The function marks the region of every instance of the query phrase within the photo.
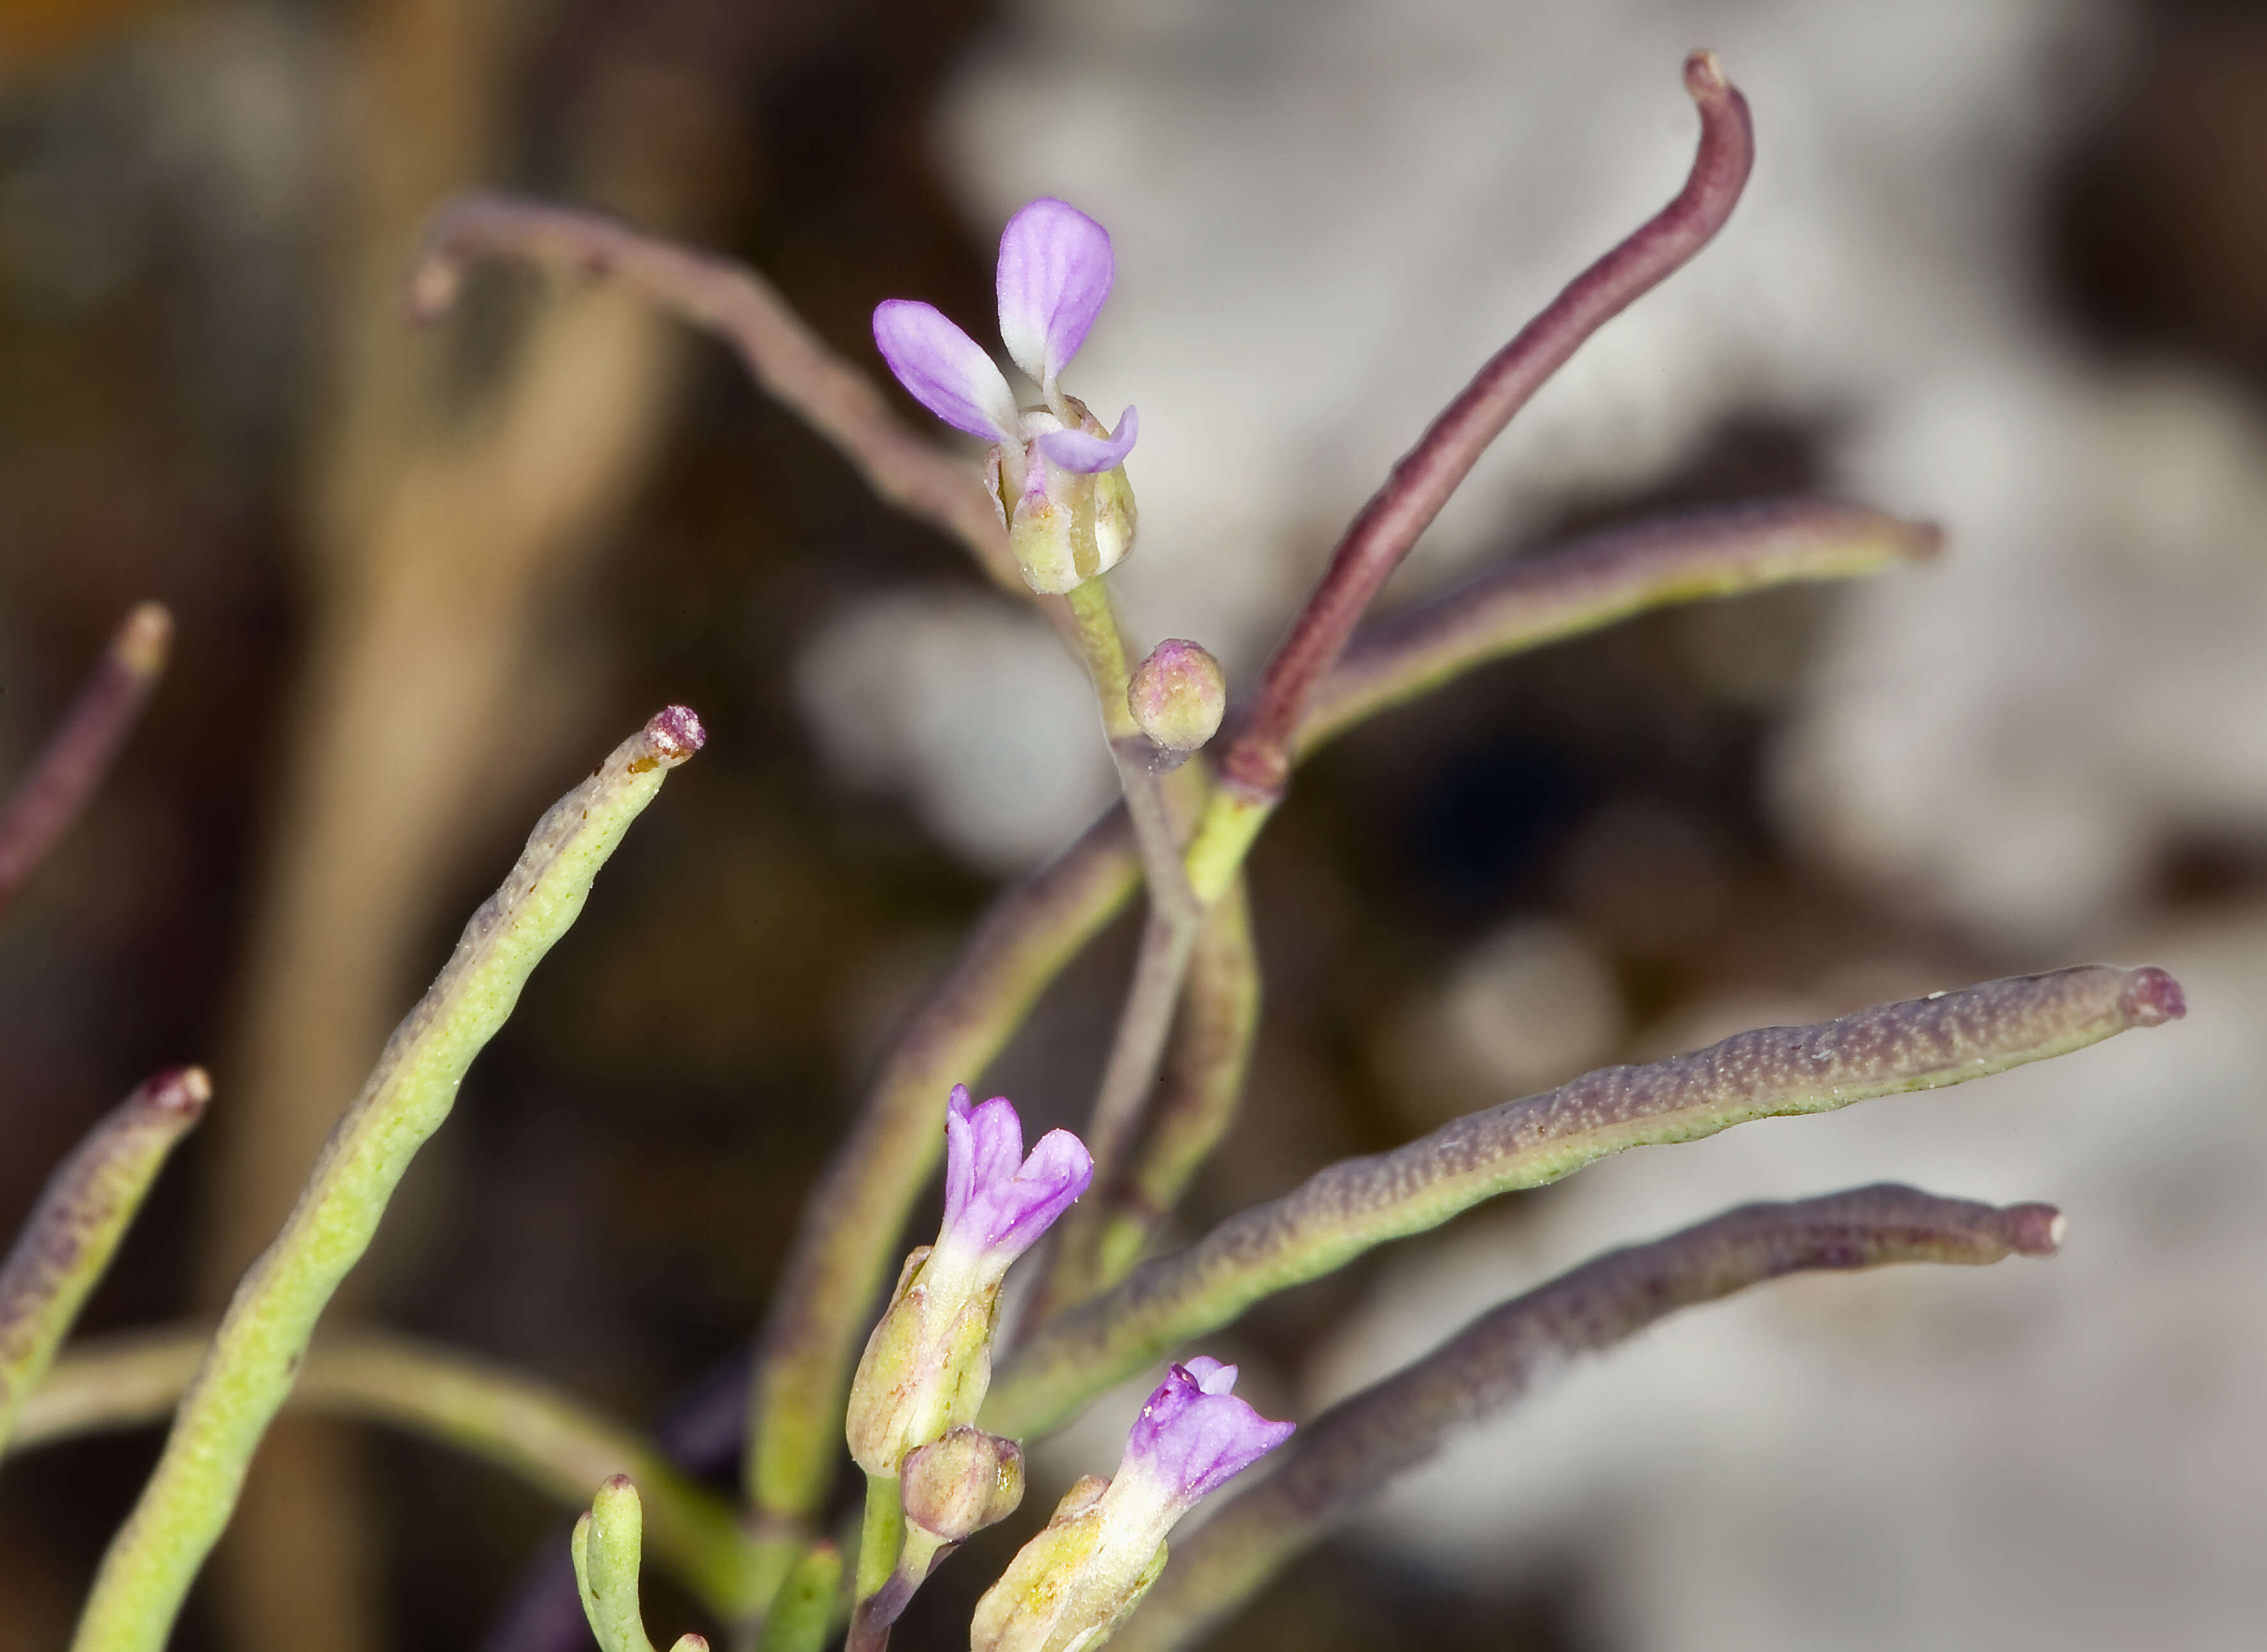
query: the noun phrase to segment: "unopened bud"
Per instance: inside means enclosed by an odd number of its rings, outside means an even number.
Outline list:
[[[1127,704],[1136,724],[1159,746],[1184,754],[1202,746],[1219,729],[1226,709],[1227,692],[1224,672],[1215,657],[1191,640],[1170,639],[1159,644],[1135,671],[1128,686]]]
[[[901,1500],[907,1521],[948,1544],[956,1544],[1013,1513],[1023,1499],[1024,1482],[1023,1452],[1015,1443],[964,1424],[906,1456],[901,1469]]]

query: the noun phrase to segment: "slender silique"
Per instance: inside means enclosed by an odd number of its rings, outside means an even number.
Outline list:
[[[100,1278],[172,1149],[198,1121],[210,1096],[209,1082],[202,1068],[171,1070],[145,1083],[98,1124],[70,1157],[55,1172],[0,1270],[0,1453],[4,1451],[28,1398],[37,1387],[85,1299]]]
[[[446,1118],[470,1062],[506,1020],[532,971],[580,914],[597,872],[657,792],[666,772],[688,759],[706,738],[692,712],[673,707],[654,718],[542,818],[503,886],[473,917],[437,980],[389,1039],[373,1073],[321,1150],[309,1183],[277,1238],[249,1270],[228,1307],[201,1372],[187,1393],[153,1476],[106,1553],[73,1642],[75,1652],[156,1652],[164,1646],[189,1586],[230,1517],[255,1447],[288,1395],[320,1314],[368,1245],[411,1157]]]
[[[1657,1064],[1600,1069],[1551,1091],[1467,1116],[1395,1151],[1333,1164],[1285,1196],[1229,1218],[1189,1248],[1145,1264],[1104,1296],[1042,1329],[996,1372],[981,1423],[1015,1438],[1057,1427],[1104,1389],[1277,1291],[1332,1271],[1374,1245],[1428,1229],[1495,1194],[1553,1181],[1602,1156],[1633,1147],[1696,1140],[1755,1119],[1831,1111],[1873,1097],[1957,1083],[2078,1049],[2131,1028],[2157,1025],[2185,1013],[2179,986],[2161,970],[2082,966],[1881,1006],[1815,1026],[1761,1028]]]
[[[1614,1345],[1669,1314],[1797,1271],[1860,1269],[1900,1263],[1990,1265],[2010,1255],[2050,1256],[2059,1243],[2062,1219],[2053,1207],[2036,1203],[1999,1208],[1885,1184],[1805,1200],[1745,1206],[1658,1241],[1610,1252],[1484,1315],[1437,1349],[1303,1425],[1266,1477],[1236,1495],[1180,1550],[1130,1622],[1111,1642],[1113,1652],[1164,1652],[1192,1643],[1390,1479],[1434,1456],[1458,1428],[1511,1404],[1572,1357]]]

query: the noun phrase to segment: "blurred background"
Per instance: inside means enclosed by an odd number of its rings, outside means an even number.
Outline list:
[[[1347,515],[1466,373],[1566,278],[1674,191],[1691,151],[1680,56],[1711,44],[1755,105],[1761,161],[1720,243],[1593,343],[1513,428],[1411,562],[1395,600],[1593,525],[1714,501],[1820,490],[1943,522],[1948,558],[1863,590],[1798,589],[1665,614],[1489,670],[1350,737],[1302,774],[1252,869],[1267,1007],[1246,1115],[1186,1213],[1192,1226],[1454,1116],[1597,1066],[1991,976],[2089,959],[2168,966],[2190,989],[2186,1024],[1979,1085],[1621,1158],[1271,1303],[1231,1339],[1263,1409],[1308,1415],[1553,1269],[1740,1201],[1898,1178],[1949,1194],[2061,1202],[2073,1230],[2055,1263],[1788,1282],[1672,1322],[1479,1433],[1276,1586],[1222,1641],[1248,1648],[2252,1648],[2267,1623],[2267,13],[2172,0],[0,0],[0,775],[17,773],[130,602],[159,598],[180,621],[173,667],[99,803],[0,934],[0,1230],[92,1119],[156,1066],[202,1059],[218,1093],[87,1317],[95,1330],[213,1311],[286,1210],[320,1137],[541,808],[664,700],[696,705],[713,740],[636,829],[409,1179],[344,1308],[515,1362],[646,1420],[732,1377],[806,1189],[887,1035],[995,887],[1062,845],[1110,792],[1083,682],[1047,633],[745,384],[721,351],[609,290],[491,273],[437,332],[403,321],[400,287],[418,222],[451,190],[488,184],[596,205],[759,265],[833,345],[862,362],[875,301],[923,297],[987,336],[996,226],[1032,194],[1065,195],[1112,228],[1120,278],[1074,378],[1104,416],[1138,402],[1142,544],[1120,581],[1137,630],[1205,641],[1245,683]],[[267,1652],[481,1646],[532,1556],[563,1544],[556,1511],[482,1467],[398,1438],[295,1422],[279,1429],[179,1644]],[[54,1648],[157,1446],[146,1433],[31,1454],[0,1473],[0,1652]],[[1132,947],[1125,925],[1069,973],[991,1081],[1048,1124],[1085,1107]],[[920,1600],[906,1644],[953,1646],[992,1562],[974,1549]],[[1123,1406],[1043,1452],[1043,1477],[1108,1467]]]

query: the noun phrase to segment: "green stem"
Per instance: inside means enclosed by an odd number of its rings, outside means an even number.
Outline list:
[[[822,1652],[836,1610],[843,1570],[840,1552],[832,1542],[816,1542],[794,1563],[767,1617],[756,1652]]]
[[[105,1556],[73,1642],[74,1652],[160,1652],[192,1582],[232,1512],[253,1451],[289,1393],[320,1313],[370,1243],[391,1195],[417,1149],[445,1120],[470,1062],[508,1017],[529,974],[580,913],[596,874],[671,768],[696,751],[703,738],[693,714],[673,707],[653,719],[542,819],[503,888],[473,918],[439,979],[389,1040],[371,1076],[324,1147],[305,1191],[278,1237],[240,1283],[178,1415],[153,1476]]]
[[[887,1645],[888,1622],[875,1620],[870,1609],[895,1576],[906,1535],[899,1479],[869,1475],[855,1574],[855,1600],[850,1641],[846,1652],[867,1652]]]
[[[102,1120],[54,1175],[0,1272],[0,1452],[4,1452],[20,1415],[90,1292],[102,1275],[155,1178],[174,1146],[200,1119],[211,1091],[204,1071],[193,1068],[166,1072],[145,1083]]]
[[[761,1611],[778,1587],[794,1551],[783,1544],[749,1538],[730,1504],[687,1478],[634,1429],[539,1382],[466,1355],[379,1331],[339,1329],[319,1332],[309,1349],[288,1406],[385,1424],[484,1460],[569,1507],[583,1507],[609,1476],[626,1472],[638,1483],[649,1504],[649,1533],[657,1555],[715,1615],[730,1622]],[[202,1360],[209,1333],[202,1327],[105,1338],[66,1351],[26,1406],[16,1447],[19,1451],[93,1433],[159,1422],[170,1416]]]
[[[1110,1292],[1042,1329],[996,1373],[979,1424],[1007,1437],[1031,1437],[1061,1423],[1099,1392],[1192,1337],[1229,1323],[1258,1299],[1335,1270],[1374,1245],[1430,1229],[1499,1193],[1551,1183],[1603,1156],[1638,1146],[1693,1141],[1758,1118],[1829,1112],[1869,1098],[1956,1083],[2078,1049],[2131,1028],[2160,1024],[2185,1012],[2179,986],[2161,970],[2084,966],[1879,1007],[1811,1027],[1759,1029],[1658,1064],[1601,1069],[1553,1090],[1470,1115],[1396,1151],[1333,1164],[1288,1195],[1235,1215],[1187,1249],[1143,1265]]]

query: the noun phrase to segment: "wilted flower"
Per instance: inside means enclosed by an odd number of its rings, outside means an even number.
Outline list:
[[[1001,1281],[1009,1267],[1088,1186],[1092,1178],[1092,1158],[1075,1134],[1052,1130],[1024,1156],[1020,1118],[1005,1097],[972,1105],[965,1086],[955,1086],[947,1106],[946,1208],[937,1242],[909,1255],[889,1306],[869,1338],[854,1381],[846,1427],[852,1455],[871,1475],[895,1476],[906,1453],[972,1420],[990,1382],[990,1346]]]
[[[1126,407],[1114,434],[1059,386],[1060,375],[1082,344],[1111,289],[1115,266],[1109,236],[1100,224],[1060,200],[1041,197],[1017,211],[1002,232],[996,277],[1001,334],[1010,357],[1040,388],[1043,404],[1020,410],[1009,385],[987,351],[930,304],[886,299],[873,313],[874,340],[892,372],[908,392],[949,425],[993,443],[987,480],[1026,580],[1042,594],[1065,591],[1115,565],[1132,547],[1135,507],[1121,466],[1139,432],[1135,409]]]
[[[1107,1483],[1091,1475],[1073,1485],[1044,1531],[1029,1542],[979,1604],[972,1626],[972,1652],[1085,1652],[1105,1642],[1163,1569],[1169,1530],[1199,1501],[1288,1438],[1295,1425],[1267,1421],[1231,1392],[1238,1368],[1201,1356],[1173,1367],[1149,1399],[1131,1431],[1119,1473]]]

